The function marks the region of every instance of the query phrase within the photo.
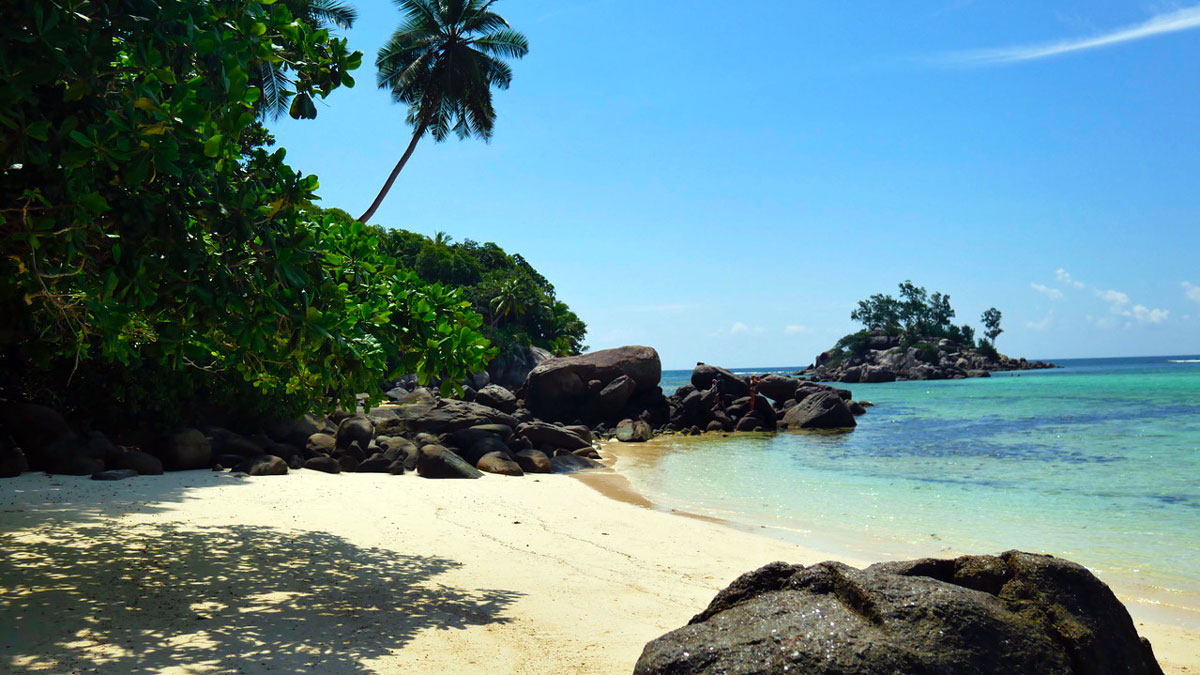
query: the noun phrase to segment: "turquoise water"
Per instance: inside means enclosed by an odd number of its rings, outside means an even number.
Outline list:
[[[1023,549],[1065,557],[1085,564],[1125,596],[1157,608],[1173,622],[1200,627],[1200,356],[1061,361],[1062,370],[1001,374],[988,379],[852,385],[855,398],[876,403],[851,434],[796,433],[667,438],[659,448],[621,452],[618,467],[638,489],[661,505],[721,517],[831,551],[869,560]],[[688,371],[666,372],[663,386],[668,393],[687,381]]]

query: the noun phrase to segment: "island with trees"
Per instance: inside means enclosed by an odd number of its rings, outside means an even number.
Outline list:
[[[831,349],[820,354],[814,364],[799,373],[814,380],[850,383],[870,383],[906,380],[935,380],[990,376],[990,372],[1051,368],[1058,367],[1051,363],[1012,358],[999,353],[994,345],[1002,332],[1002,312],[994,307],[982,312],[983,337],[976,339],[976,329],[968,324],[953,324],[956,313],[947,294],[932,292],[907,280],[899,284],[899,297],[878,293],[860,302],[850,315],[863,329],[845,336]]]

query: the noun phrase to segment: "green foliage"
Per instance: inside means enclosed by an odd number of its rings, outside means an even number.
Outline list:
[[[992,343],[985,341],[980,341],[977,350],[980,354],[990,359],[995,360],[999,359],[999,354],[995,347]]]
[[[405,230],[392,229],[383,231],[384,249],[402,264],[414,269],[422,280],[461,287],[473,310],[487,318],[482,332],[502,350],[522,345],[535,345],[562,356],[582,353],[586,326],[566,304],[557,300],[554,286],[518,254],[510,255],[494,243],[480,244],[470,240],[455,244],[442,232],[431,238]]]
[[[849,355],[856,357],[862,357],[868,352],[867,341],[872,335],[871,330],[863,330],[845,336],[839,340],[835,346],[835,349]]]
[[[452,382],[481,369],[493,353],[479,330],[482,322],[461,290],[426,283],[387,253],[382,232],[331,213],[314,219],[310,212],[318,180],[289,168],[259,121],[257,74],[281,62],[288,62],[296,100],[322,98],[346,83],[362,56],[312,21],[294,16],[287,1],[204,0],[39,0],[10,8],[0,32],[0,240],[0,306],[11,328],[0,333],[10,373],[20,371],[18,387],[52,392],[83,409],[108,396],[160,410],[165,421],[196,416],[187,397],[206,392],[240,408],[262,405],[281,415],[351,403],[354,393],[375,391],[383,377],[408,372]],[[71,384],[105,385],[104,396],[72,396]]]
[[[939,360],[939,352],[936,346],[928,342],[920,341],[911,346],[917,350],[920,359],[927,363],[936,364]]]
[[[994,348],[996,338],[1004,331],[1000,326],[1002,315],[1000,311],[993,307],[983,312],[981,316],[981,321],[985,328],[984,334],[990,341]]]
[[[851,314],[851,319],[860,322],[869,330],[878,330],[888,334],[901,335],[910,341],[926,338],[949,338],[961,342],[969,342],[963,328],[951,324],[956,313],[950,304],[950,297],[939,292],[929,294],[925,288],[916,286],[910,281],[899,283],[900,299],[879,293],[859,302],[858,306]],[[973,330],[969,337],[973,341]]]
[[[251,82],[262,92],[255,105],[261,115],[277,120],[286,112],[293,118],[315,118],[317,112],[310,95],[303,93],[296,97],[295,82],[292,74],[298,72],[302,73],[304,69],[288,59],[281,58],[276,60],[264,60],[252,72]],[[297,20],[317,28],[325,28],[330,24],[345,29],[350,29],[357,18],[357,12],[353,7],[333,0],[283,0],[283,3]],[[354,81],[348,71],[341,74],[342,84],[353,87]]]

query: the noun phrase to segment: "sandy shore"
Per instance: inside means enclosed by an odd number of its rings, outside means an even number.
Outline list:
[[[0,485],[0,671],[70,673],[397,673],[420,672],[555,673],[629,673],[645,642],[684,623],[736,576],[773,560],[810,564],[831,556],[714,522],[653,510],[612,475],[589,479],[594,486],[627,501],[614,500],[576,478],[559,476],[443,481],[366,474],[328,475],[304,470],[284,477],[247,478],[208,472],[189,472],[110,483],[29,473]],[[1200,635],[1146,623],[1140,626],[1169,673],[1200,672]]]

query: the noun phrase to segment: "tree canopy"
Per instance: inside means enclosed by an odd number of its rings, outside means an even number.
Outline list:
[[[404,265],[411,267],[423,281],[460,287],[473,309],[486,319],[481,331],[501,350],[530,345],[541,347],[558,356],[578,355],[585,347],[586,325],[566,304],[558,300],[554,286],[519,254],[509,254],[492,242],[481,244],[469,239],[457,244],[442,232],[430,237],[399,229],[381,230],[384,250]]]
[[[286,63],[294,97],[309,103],[353,82],[350,76],[362,57],[323,27],[321,16],[296,16],[290,2],[235,0],[38,0],[9,7],[0,30],[0,242],[0,312],[8,318],[0,335],[6,391],[62,400],[95,416],[102,401],[160,416],[164,422],[196,417],[195,400],[242,410],[263,407],[280,416],[352,401],[354,392],[373,391],[388,373],[413,373],[450,382],[481,369],[494,353],[480,331],[483,321],[462,289],[426,282],[387,252],[386,236],[372,227],[312,210],[318,179],[291,169],[261,123],[262,70]],[[104,397],[77,395],[103,386]]]
[[[950,303],[950,296],[939,292],[930,293],[923,287],[916,286],[910,281],[899,283],[899,298],[884,294],[876,294],[859,302],[849,318],[862,324],[866,330],[845,337],[838,345],[843,347],[856,345],[864,341],[866,336],[873,331],[900,336],[907,342],[914,343],[925,340],[947,338],[968,347],[975,347],[975,329],[968,324],[955,325],[952,321],[957,314]]]

